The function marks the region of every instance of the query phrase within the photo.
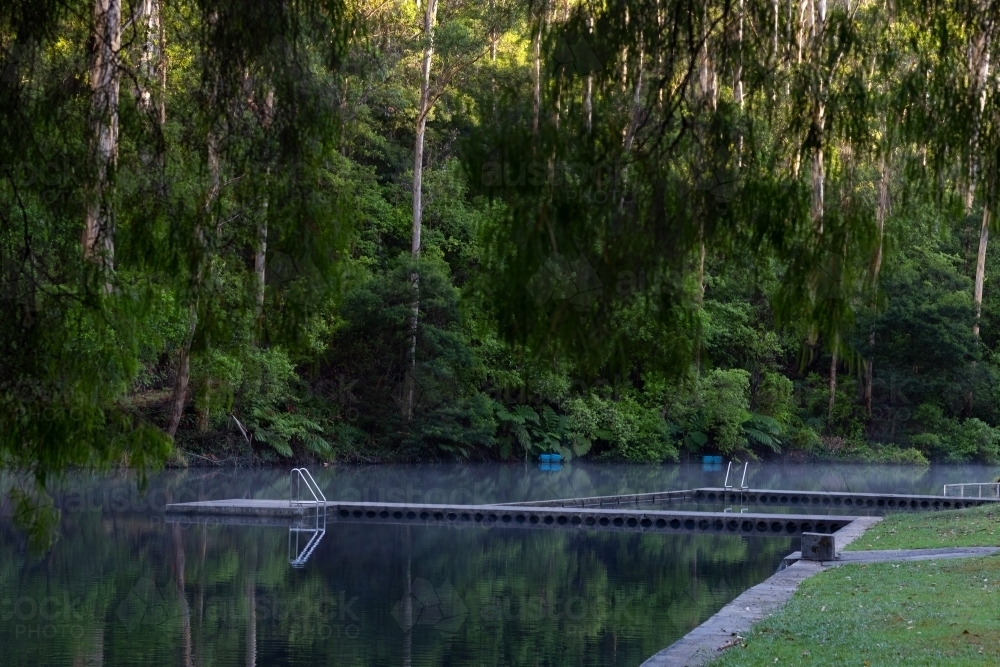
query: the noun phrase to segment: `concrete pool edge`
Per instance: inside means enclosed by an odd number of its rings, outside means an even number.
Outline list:
[[[447,505],[344,502],[332,501],[315,505],[293,505],[286,501],[251,499],[234,499],[172,504],[166,506],[166,516],[239,517],[269,517],[295,521],[315,515],[317,508],[323,508],[323,522],[342,520],[430,525],[503,527],[561,527],[583,530],[628,530],[645,533],[674,534],[698,533],[724,535],[794,537],[804,532],[833,533],[849,525],[858,517],[839,515],[775,514],[613,509],[607,508],[567,508],[491,505]]]

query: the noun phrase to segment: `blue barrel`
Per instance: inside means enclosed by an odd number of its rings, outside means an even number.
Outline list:
[[[703,455],[703,470],[712,472],[717,471],[721,471],[722,467],[723,457],[714,455]]]
[[[540,454],[538,459],[542,462],[551,462],[552,460],[552,455],[550,454]]]

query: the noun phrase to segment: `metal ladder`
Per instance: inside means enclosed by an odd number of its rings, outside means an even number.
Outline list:
[[[327,500],[307,468],[294,468],[290,473],[290,479],[289,500],[290,506],[314,506],[316,510],[314,527],[307,528],[293,526],[289,528],[288,547],[288,554],[289,564],[295,568],[302,568],[318,546],[325,534]],[[299,549],[299,536],[303,533],[309,533],[310,537],[302,549]],[[302,499],[302,489],[304,485],[313,499]]]
[[[745,484],[749,462],[747,461],[744,466],[744,469],[740,486],[735,489],[740,491],[740,513],[745,513],[748,508],[742,507],[743,501],[743,491],[748,488]],[[732,461],[730,461],[727,468],[726,477],[724,483],[724,494],[734,489],[733,485],[729,484],[730,473],[732,468]],[[722,511],[729,513],[733,511],[732,505]]]
[[[324,509],[327,501],[324,495],[313,478],[310,472],[305,468],[293,468],[290,473],[290,505],[295,506],[299,506],[309,504],[323,505]],[[302,487],[303,483],[312,496],[313,500],[303,499],[301,497]]]

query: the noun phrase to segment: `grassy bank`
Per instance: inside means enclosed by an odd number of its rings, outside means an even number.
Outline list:
[[[996,604],[1000,590],[1000,557],[890,564],[844,566],[826,571],[804,582],[790,602],[778,614],[756,625],[742,644],[728,651],[712,665],[748,667],[759,665],[869,665],[881,667],[895,665],[994,665],[1000,662],[1000,607]]]
[[[712,666],[799,665],[991,665],[1000,663],[1000,555],[985,558],[846,566],[831,569],[806,580],[786,606],[770,618],[756,625],[742,643],[726,652]],[[847,548],[852,550],[893,549],[1000,545],[1000,507],[989,506],[957,511],[890,515]]]
[[[1000,505],[988,505],[979,507],[952,511],[901,513],[887,515],[884,520],[871,528],[861,537],[845,548],[850,551],[978,546],[1000,546]]]

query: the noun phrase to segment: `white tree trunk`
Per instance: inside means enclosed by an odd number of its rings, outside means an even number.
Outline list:
[[[779,0],[773,0],[774,17],[773,32],[773,40],[772,49],[776,62],[779,55],[779,43],[778,39],[779,25],[779,15],[780,9],[779,4]],[[739,29],[740,35],[740,42],[742,42],[743,20],[743,1],[741,0],[740,5],[740,25]]]
[[[965,209],[967,217],[971,212],[973,205],[978,176],[979,156],[979,138],[982,114],[985,108],[987,91],[986,84],[989,75],[990,63],[990,35],[985,28],[975,39],[970,42],[969,55],[970,94],[974,103],[975,112],[970,143],[970,155],[968,181],[966,190]],[[974,302],[975,316],[973,326],[974,337],[978,340],[980,332],[980,320],[982,305],[986,257],[989,235],[989,202],[988,197],[984,204],[974,286]]]
[[[586,131],[589,135],[592,131],[593,95],[593,78],[592,74],[588,72],[585,76],[583,90],[583,107],[585,118]],[[592,18],[588,16],[586,23],[589,37],[591,33],[593,22]]]
[[[267,189],[270,171],[269,166],[265,172],[265,193],[262,205],[261,217],[257,227],[257,245],[254,261],[254,272],[256,280],[255,304],[256,308],[257,326],[260,327],[263,319],[266,281],[266,260],[268,233],[268,209],[269,205]],[[261,116],[261,123],[265,130],[270,127],[274,110],[274,92],[270,88],[266,93]]]
[[[813,192],[812,209],[812,216],[818,234],[822,235],[823,229],[825,174],[824,152],[825,130],[825,100],[826,88],[823,71],[819,71],[822,61],[826,7],[826,0],[819,0],[819,6],[813,22],[813,67],[817,68],[815,79],[813,122],[816,144],[813,149],[812,160],[812,188]]]
[[[743,66],[742,55],[744,24],[744,0],[739,0],[738,35],[738,52],[734,79],[734,99],[742,113],[744,105],[744,97],[742,75]],[[774,28],[774,43],[773,47],[776,59],[778,44],[777,36],[778,32],[778,0],[774,0],[775,19]],[[741,169],[744,137],[741,130],[738,136],[737,147],[737,165]]]
[[[540,22],[539,26],[533,37],[533,81],[534,85],[533,94],[533,113],[532,130],[533,134],[537,134],[539,129],[539,124],[541,101],[541,59],[540,48],[542,27]]]
[[[624,152],[628,153],[631,149],[637,131],[641,122],[643,113],[642,98],[642,90],[644,74],[644,51],[640,48],[638,56],[638,60],[635,86],[633,92],[631,119],[627,130],[625,139],[623,144]]]
[[[737,30],[738,50],[734,79],[734,100],[742,112],[743,108],[742,55],[742,50],[744,23],[744,0],[739,0],[739,12]],[[777,49],[777,0],[775,2],[775,24],[774,45],[775,53]]]
[[[984,206],[978,251],[974,290],[974,318],[973,331],[974,337],[978,339],[980,334],[980,321],[982,306],[987,248],[989,237],[989,225],[990,215],[989,202],[985,202]]]
[[[709,47],[709,20],[706,7],[702,22],[702,46],[699,56],[700,61],[699,66],[698,93],[701,103],[714,111],[717,106],[717,95],[716,74]]]
[[[85,259],[95,262],[108,274],[113,269],[114,249],[113,183],[118,151],[118,127],[120,74],[118,64],[121,24],[121,0],[94,0],[94,52],[91,67],[91,126],[89,151],[93,174],[86,208],[85,225],[82,237],[83,252]]]
[[[423,24],[423,30],[425,42],[421,68],[421,94],[417,122],[414,156],[414,171],[412,191],[412,202],[413,220],[411,242],[411,255],[414,260],[418,259],[420,254],[422,223],[422,176],[424,156],[424,144],[426,125],[432,102],[430,84],[434,46],[433,41],[438,0],[427,0]],[[410,277],[414,297],[410,322],[410,346],[408,357],[409,370],[404,381],[405,405],[405,415],[408,420],[412,417],[415,401],[415,385],[413,374],[415,369],[418,322],[420,301],[419,296],[419,273],[413,272]]]
[[[141,19],[141,23],[144,34],[140,59],[140,76],[138,82],[138,96],[140,104],[147,111],[153,107],[154,101],[153,89],[160,88],[162,78],[163,60],[164,55],[162,47],[161,4],[162,0],[142,0],[137,20]],[[162,88],[156,96],[158,100],[157,109],[162,110],[163,99]]]

